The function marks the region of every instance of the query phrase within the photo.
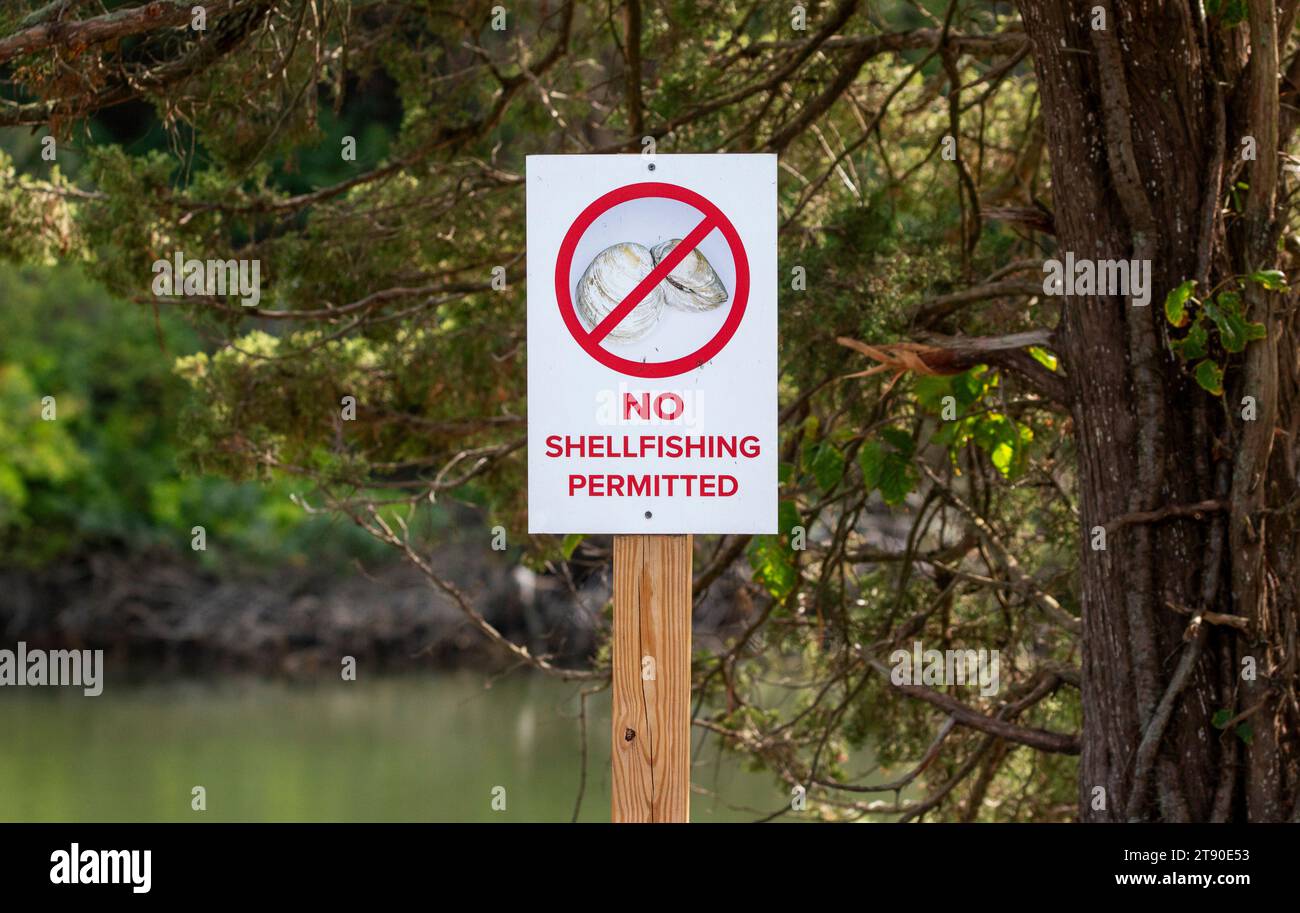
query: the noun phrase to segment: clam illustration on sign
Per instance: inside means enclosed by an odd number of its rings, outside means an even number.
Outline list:
[[[580,316],[592,331],[681,243],[682,239],[670,239],[650,249],[634,242],[621,242],[604,249],[592,260],[581,277],[575,298]],[[640,339],[657,325],[665,306],[687,311],[707,311],[718,307],[728,300],[728,292],[707,258],[697,250],[691,250],[646,297],[632,309],[630,315],[608,333],[611,342]]]

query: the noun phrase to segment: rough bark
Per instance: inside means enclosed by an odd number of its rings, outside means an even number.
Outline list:
[[[1247,282],[1249,318],[1265,322],[1269,335],[1228,362],[1222,404],[1200,389],[1170,349],[1161,303],[1169,289],[1191,277],[1205,284],[1278,266],[1278,60],[1276,10],[1264,0],[1252,0],[1249,23],[1230,30],[1201,19],[1200,4],[1185,1],[1082,4],[1061,1],[1021,3],[1043,100],[1059,251],[1090,259],[1150,259],[1152,267],[1152,305],[1139,308],[1120,295],[1067,298],[1058,339],[1071,384],[1079,455],[1082,557],[1084,717],[1079,792],[1083,820],[1283,820],[1295,814],[1297,777],[1295,708],[1296,544],[1291,518],[1296,485],[1294,300]],[[1221,214],[1229,174],[1250,184],[1243,208]],[[1233,718],[1249,711],[1250,741],[1212,724],[1225,710]],[[1257,141],[1258,156],[1235,171],[1246,132]],[[1167,508],[1227,500],[1229,510],[1194,513]],[[1090,531],[1099,526],[1115,530],[1103,552],[1091,549]],[[1249,628],[1208,622],[1206,612],[1249,619]],[[1241,400],[1255,396],[1256,420],[1243,420]],[[1256,680],[1242,679],[1243,658],[1257,663]],[[1105,29],[1094,28],[1096,4],[1105,10]]]

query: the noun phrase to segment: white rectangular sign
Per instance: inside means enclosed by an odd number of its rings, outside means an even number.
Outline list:
[[[711,155],[580,155],[527,157],[527,276],[529,532],[537,533],[777,533],[777,171],[775,154]]]

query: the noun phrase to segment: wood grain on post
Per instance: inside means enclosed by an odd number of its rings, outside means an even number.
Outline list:
[[[692,536],[688,535],[619,535],[614,537],[614,616],[612,744],[612,821],[617,822],[687,822],[689,818],[690,764],[690,717]]]

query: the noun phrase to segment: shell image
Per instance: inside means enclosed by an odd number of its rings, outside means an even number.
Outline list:
[[[687,311],[705,311],[714,309],[726,302],[728,298],[728,292],[715,271],[704,255],[696,247],[668,274],[665,294],[668,305]],[[681,239],[671,239],[656,245],[651,252],[657,265],[679,244]]]
[[[602,250],[588,265],[577,285],[575,303],[579,315],[589,328],[595,328],[653,269],[655,262],[650,250],[641,244],[622,242]],[[633,308],[630,314],[612,329],[607,338],[615,342],[627,342],[641,338],[651,331],[657,323],[665,305],[665,285],[661,283]]]

